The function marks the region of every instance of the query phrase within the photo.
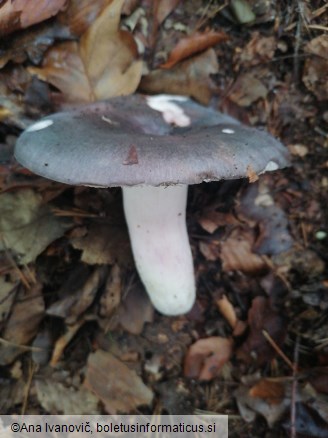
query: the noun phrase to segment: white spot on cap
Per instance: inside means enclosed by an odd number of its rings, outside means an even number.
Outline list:
[[[229,128],[224,128],[223,130],[222,128],[222,133],[229,134],[234,134],[235,132],[233,129]]]
[[[262,173],[266,172],[267,171],[274,171],[278,169],[279,167],[279,166],[276,162],[272,161],[269,161],[266,166]]]
[[[46,120],[42,120],[34,124],[27,128],[26,132],[32,132],[41,130],[46,128],[52,125],[53,124],[53,120],[48,119]]]
[[[185,127],[190,125],[191,121],[189,117],[185,114],[183,110],[175,101],[185,101],[188,99],[184,96],[180,96],[168,95],[161,94],[163,95],[152,96],[148,96],[147,99],[148,106],[157,111],[161,112],[165,121],[169,124],[173,124],[180,127]]]

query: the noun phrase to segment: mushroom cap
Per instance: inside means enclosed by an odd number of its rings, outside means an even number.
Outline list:
[[[199,105],[187,98],[180,96],[168,96],[162,95],[154,97],[138,95],[130,95],[86,105],[73,110],[57,113],[44,118],[29,127],[18,139],[15,150],[15,157],[23,165],[35,173],[50,179],[68,184],[106,187],[115,186],[194,184],[206,181],[241,178],[247,176],[250,171],[260,174],[268,170],[274,170],[288,166],[288,153],[285,147],[267,132],[243,125],[236,120],[217,111]]]

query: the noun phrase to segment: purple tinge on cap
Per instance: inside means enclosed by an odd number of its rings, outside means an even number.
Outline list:
[[[16,159],[23,165],[35,173],[50,179],[69,184],[107,187],[114,186],[194,184],[206,181],[241,178],[247,176],[250,169],[257,174],[288,166],[288,153],[285,147],[268,133],[241,124],[233,118],[211,109],[199,105],[187,98],[176,96],[147,97],[140,95],[130,95],[82,106],[77,109],[48,116],[31,126],[20,136],[17,142],[15,152]]]

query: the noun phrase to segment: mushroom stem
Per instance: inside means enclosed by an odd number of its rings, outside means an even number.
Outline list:
[[[195,299],[195,282],[192,256],[185,221],[188,185],[179,185],[166,187],[139,186],[131,187],[123,187],[124,210],[129,232],[136,266],[143,283],[155,308],[160,312],[167,315],[174,315],[186,313],[191,309]]]

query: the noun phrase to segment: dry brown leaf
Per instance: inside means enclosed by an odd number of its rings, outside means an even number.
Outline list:
[[[119,412],[128,413],[135,409],[141,405],[149,405],[153,398],[153,393],[142,381],[138,375],[126,365],[111,354],[101,350],[97,350],[96,352],[89,355],[87,366],[86,377],[84,384],[87,388],[98,396],[103,403],[106,411],[110,414],[114,414]]]
[[[277,404],[281,403],[281,402],[284,397],[285,391],[285,387],[284,383],[280,380],[274,379],[262,379],[257,382],[254,386],[250,388],[249,393],[250,396],[253,397],[261,398],[271,404]]]
[[[28,0],[3,0],[0,5],[0,35],[4,35],[19,29],[24,29],[34,24],[39,23],[57,14],[60,10],[64,8],[67,0],[36,0],[32,1]]]
[[[286,332],[286,326],[283,317],[271,308],[269,300],[266,297],[258,296],[253,299],[252,305],[248,313],[249,335],[245,341],[237,351],[237,357],[248,363],[256,362],[259,365],[269,362],[276,354],[274,350],[263,335],[264,329],[278,345],[282,345]]]
[[[328,35],[323,34],[311,40],[305,47],[305,52],[315,55],[306,59],[304,67],[302,79],[306,87],[315,94],[318,100],[328,100],[328,83],[327,79],[328,65]]]
[[[179,62],[196,54],[206,50],[220,42],[228,40],[228,35],[223,32],[208,31],[210,32],[199,33],[195,33],[195,34],[181,39],[175,47],[171,52],[169,56],[167,61],[159,67],[165,69],[170,69]]]
[[[42,285],[38,283],[29,289],[25,290],[21,288],[13,305],[10,317],[2,334],[3,339],[9,343],[0,344],[0,365],[5,365],[10,363],[20,354],[25,351],[24,346],[28,344],[37,333],[40,323],[44,316],[44,312],[45,308],[42,293]]]
[[[254,420],[257,412],[264,416],[270,426],[273,426],[275,422],[279,420],[285,412],[290,405],[290,401],[288,397],[283,397],[278,403],[272,404],[266,400],[259,397],[255,397],[250,394],[250,389],[245,386],[240,386],[235,393],[237,404],[241,415],[245,421],[250,422]]]
[[[139,84],[142,72],[142,61],[137,61],[138,53],[137,46],[132,35],[125,31],[119,30],[120,18],[123,0],[113,0],[104,10],[82,37],[80,43],[80,52],[95,99],[106,99],[114,96],[127,95],[133,93]]]
[[[41,68],[30,67],[29,72],[36,75],[44,81],[49,82],[60,90],[67,102],[88,102],[133,93],[136,89],[141,79],[142,62],[137,60],[138,54],[137,47],[132,35],[119,29],[121,8],[123,0],[112,0],[82,36],[79,43],[73,42],[66,42],[50,49],[45,57]]]
[[[154,308],[148,296],[142,287],[134,286],[129,292],[127,296],[122,303],[118,312],[117,319],[117,324],[130,333],[137,335],[141,333],[143,330],[145,323],[153,321],[154,317]]]
[[[99,315],[103,318],[110,317],[115,310],[118,306],[120,302],[121,298],[122,287],[121,276],[121,271],[119,265],[115,264],[112,268],[110,274],[107,279],[105,287],[100,299],[100,304]]]
[[[65,318],[67,323],[71,324],[75,323],[80,316],[90,307],[94,300],[97,293],[104,282],[107,272],[107,266],[98,266],[86,280],[82,287],[81,287],[73,293],[65,296],[48,307],[47,314],[50,315]]]
[[[277,39],[274,37],[266,37],[262,34],[256,31],[252,33],[252,38],[243,49],[240,54],[239,50],[235,56],[237,65],[241,64],[245,68],[251,67],[259,64],[266,63],[272,59],[274,55],[275,51],[277,47]]]
[[[208,104],[213,94],[217,92],[217,88],[210,76],[210,75],[218,73],[218,62],[214,49],[209,49],[201,54],[183,62],[169,70],[160,69],[152,71],[151,73],[143,77],[140,84],[139,91],[151,94],[158,94],[162,93],[184,95],[192,97],[201,103]]]
[[[75,35],[79,36],[83,34],[90,26],[94,20],[98,17],[105,7],[113,1],[111,0],[70,0],[67,7],[64,11],[59,13],[57,19],[62,23],[68,26],[71,32]]]
[[[38,78],[51,84],[60,90],[64,94],[66,102],[88,102],[93,100],[93,91],[90,84],[82,61],[80,55],[78,43],[70,41],[60,44],[49,49],[46,54],[43,60],[42,67],[29,67],[28,70],[31,74],[37,75]]]
[[[258,273],[264,271],[267,266],[263,259],[252,251],[254,240],[252,231],[247,231],[237,227],[221,245],[221,253],[222,267],[224,271],[229,271],[240,270],[247,273]]]
[[[205,339],[201,339],[195,342],[189,349],[185,358],[184,365],[184,376],[191,378],[195,378],[208,381],[218,376],[224,364],[228,362],[232,354],[233,342],[231,338],[214,337],[210,337]]]
[[[216,303],[220,312],[224,317],[227,321],[232,329],[236,327],[238,319],[233,306],[226,296],[227,295],[223,295],[222,297],[216,300]]]
[[[44,380],[35,380],[35,390],[37,398],[44,410],[50,414],[77,415],[93,415],[101,413],[98,407],[99,400],[95,396],[82,386],[77,389],[71,386],[67,387],[51,378]]]
[[[215,205],[213,208],[205,209],[202,215],[198,220],[199,225],[206,231],[211,234],[213,233],[220,227],[228,225],[235,225],[239,224],[238,220],[231,213],[227,213],[219,212],[215,210]]]
[[[76,237],[71,239],[71,242],[74,248],[82,250],[83,252],[81,259],[84,262],[91,265],[98,264],[113,264],[117,261],[122,266],[128,266],[132,264],[132,256],[131,247],[126,229],[120,226],[114,226],[107,222],[99,222],[97,221],[90,226],[86,235],[82,237]]]
[[[228,96],[230,100],[236,103],[240,106],[249,106],[253,103],[260,99],[265,99],[268,93],[268,90],[264,84],[252,73],[246,73],[238,76],[236,81],[231,88]]]
[[[199,244],[199,249],[201,253],[205,258],[206,260],[211,261],[215,261],[219,259],[220,251],[219,253],[218,245],[214,242],[210,242],[200,241]]]
[[[259,178],[259,177],[254,170],[251,165],[248,165],[247,168],[246,174],[249,180],[249,183],[253,183],[257,181]]]
[[[170,15],[173,10],[177,7],[181,0],[160,0],[156,3],[158,3],[156,10],[156,18],[157,22],[159,25]]]

